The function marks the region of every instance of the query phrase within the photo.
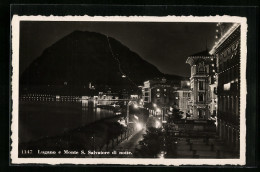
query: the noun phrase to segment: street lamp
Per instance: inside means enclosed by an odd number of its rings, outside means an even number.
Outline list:
[[[157,119],[155,123],[155,128],[159,128],[160,127],[160,123]]]
[[[135,101],[131,101],[131,99],[127,104],[127,115],[126,119],[127,129],[127,135],[128,135],[129,127],[129,106],[134,104],[134,108],[138,108],[138,106]],[[128,136],[127,136],[127,137],[128,137]]]
[[[131,99],[127,104],[127,118],[126,123],[127,121],[127,128],[129,124],[129,106],[134,104],[134,108],[138,108],[138,106],[135,101],[131,101]]]
[[[141,123],[136,123],[136,128],[137,130],[141,130],[143,128]]]
[[[144,104],[143,99],[140,99],[140,100],[139,104],[142,105]]]

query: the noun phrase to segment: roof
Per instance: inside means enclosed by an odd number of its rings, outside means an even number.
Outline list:
[[[191,55],[187,58],[186,63],[189,63],[187,64],[193,65],[193,64],[201,61],[205,61],[206,59],[210,59],[215,57],[213,56],[209,53],[208,49],[207,48],[206,50],[199,52],[195,54]]]
[[[235,31],[239,31],[240,33],[240,24],[238,23],[234,23],[232,26],[220,39],[213,47],[210,52],[210,54],[212,54],[216,53],[216,51],[227,39],[228,41],[228,39]]]

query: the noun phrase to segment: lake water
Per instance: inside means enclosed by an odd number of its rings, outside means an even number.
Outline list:
[[[19,142],[21,143],[35,140],[39,139],[43,137],[49,137],[59,135],[66,131],[86,125],[94,122],[101,119],[110,117],[115,115],[114,110],[101,109],[97,107],[97,102],[94,100],[83,100],[78,102],[60,102],[56,101],[46,102],[42,101],[40,102],[24,101],[20,101],[19,108]]]

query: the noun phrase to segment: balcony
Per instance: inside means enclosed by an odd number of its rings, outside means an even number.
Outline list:
[[[197,75],[206,75],[209,74],[205,71],[198,71],[194,74]]]

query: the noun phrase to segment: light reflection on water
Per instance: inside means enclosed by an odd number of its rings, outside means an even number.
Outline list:
[[[95,121],[115,115],[113,110],[103,109],[98,108],[97,105],[98,102],[95,100],[83,100],[80,102],[31,102],[20,102],[19,109],[19,142],[27,142],[32,140],[36,140],[43,137],[48,137],[57,135],[61,134],[66,131],[95,122]]]

